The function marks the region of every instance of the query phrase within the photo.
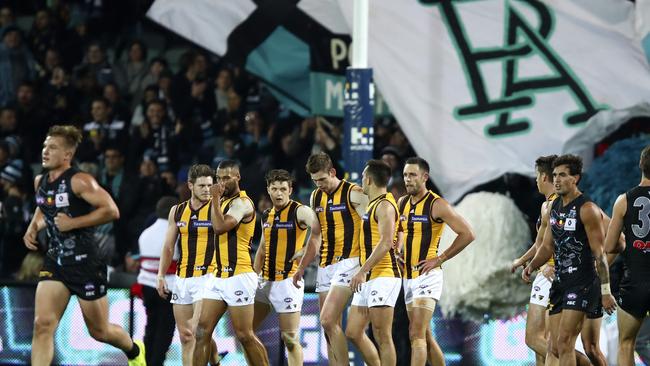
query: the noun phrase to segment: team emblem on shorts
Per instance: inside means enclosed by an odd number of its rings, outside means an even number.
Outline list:
[[[241,296],[243,293],[243,291],[242,290],[238,290],[233,293],[237,296]]]
[[[377,293],[376,289],[375,291],[374,289],[371,293],[371,296],[375,296]]]
[[[577,295],[574,293],[569,293],[567,296],[568,299],[573,300],[577,298]]]
[[[285,303],[289,303],[293,301],[293,299],[291,298],[285,298],[284,301]]]

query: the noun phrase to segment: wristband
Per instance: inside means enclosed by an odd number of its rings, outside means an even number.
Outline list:
[[[157,279],[163,279],[166,277],[163,275],[157,275]]]
[[[610,284],[608,283],[604,284],[601,284],[601,295],[611,295],[611,293]]]
[[[443,253],[437,257],[440,259],[441,263],[441,264],[445,262],[448,259],[445,253]]]

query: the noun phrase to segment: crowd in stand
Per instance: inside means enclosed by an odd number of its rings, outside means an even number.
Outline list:
[[[228,63],[188,43],[178,60],[166,56],[163,50],[151,51],[144,39],[127,39],[115,36],[106,15],[108,2],[60,0],[30,13],[31,28],[21,27],[16,22],[15,9],[10,6],[0,7],[0,179],[1,185],[0,278],[30,278],[28,269],[18,270],[28,252],[22,242],[22,236],[34,210],[33,176],[40,173],[40,151],[47,129],[56,124],[73,124],[83,129],[84,139],[76,154],[78,166],[95,177],[114,198],[120,209],[120,219],[101,228],[102,237],[97,242],[110,249],[113,267],[130,271],[138,269],[135,254],[139,234],[155,220],[155,204],[161,196],[174,195],[185,201],[189,196],[186,184],[188,166],[197,162],[215,165],[223,159],[237,159],[242,165],[242,186],[257,203],[260,211],[270,206],[261,172],[274,168],[286,169],[294,175],[302,201],[313,186],[304,168],[307,157],[313,152],[325,151],[339,163],[337,170],[341,171],[342,122],[338,119],[303,118],[294,114],[277,101],[263,84],[240,67]],[[401,169],[402,159],[413,155],[412,147],[393,119],[377,120],[375,131],[375,157],[381,157],[394,168],[393,186],[397,197],[402,193]],[[38,273],[39,253],[30,253],[24,263]],[[132,23],[122,24],[123,29],[140,29],[144,19],[132,17]],[[139,36],[137,31],[127,36]]]

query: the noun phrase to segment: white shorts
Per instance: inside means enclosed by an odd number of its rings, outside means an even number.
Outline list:
[[[261,281],[256,293],[255,301],[270,304],[277,313],[283,313],[300,312],[302,308],[304,293],[304,283],[301,284],[301,288],[296,288],[293,284],[292,278],[288,278],[280,281]]]
[[[358,257],[354,257],[352,258],[348,258],[334,264],[332,264],[323,268],[319,267],[317,274],[316,292],[328,292],[331,286],[349,286],[352,277],[359,270],[360,266]]]
[[[546,278],[542,273],[538,272],[533,282],[531,290],[530,303],[546,307],[549,305],[550,289],[552,285],[552,281]]]
[[[379,277],[362,284],[360,292],[355,293],[352,300],[351,305],[364,307],[387,306],[394,307],[399,296],[402,281],[401,278],[387,277]]]
[[[430,271],[425,275],[421,275],[413,279],[404,279],[403,282],[405,304],[410,304],[416,298],[431,298],[436,300],[436,302],[440,300],[443,284],[443,272],[439,267]]]
[[[223,301],[229,306],[242,306],[254,304],[255,296],[258,283],[258,275],[253,272],[235,275],[229,278],[221,278],[213,277],[204,289],[203,298]]]
[[[213,274],[208,274],[198,277],[193,277],[183,278],[175,276],[173,284],[168,284],[172,294],[170,303],[174,304],[185,305],[192,304],[202,299],[204,289],[210,282],[213,278]]]

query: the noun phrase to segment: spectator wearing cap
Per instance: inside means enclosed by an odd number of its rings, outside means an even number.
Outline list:
[[[140,264],[140,268],[137,281],[142,285],[142,295],[147,317],[144,339],[145,346],[147,350],[146,357],[147,365],[164,365],[165,356],[172,341],[175,328],[175,323],[172,306],[170,302],[170,296],[164,299],[159,296],[156,289],[157,283],[157,276],[159,261],[168,225],[168,218],[171,208],[179,202],[178,198],[171,196],[164,196],[158,200],[155,210],[157,219],[153,224],[145,229],[139,237],[138,243]],[[167,272],[166,281],[169,286],[173,285],[176,264],[175,259]]]
[[[18,270],[19,266],[27,252],[25,247],[21,244],[23,235],[29,222],[31,209],[30,200],[27,199],[26,178],[27,178],[25,168],[21,160],[13,160],[3,168],[0,174],[0,183],[2,184],[3,194],[2,210],[0,230],[2,232],[0,246],[0,277],[7,277]]]
[[[32,55],[28,48],[23,43],[23,37],[20,29],[13,24],[4,28],[2,35],[2,43],[0,43],[0,106],[4,106],[12,102],[16,99],[16,88],[24,81],[31,81],[35,79],[36,75],[36,64]]]
[[[109,145],[118,147],[120,149],[126,149],[128,145],[129,129],[127,122],[113,118],[111,103],[106,98],[98,97],[93,99],[91,106],[91,114],[94,119],[83,126],[84,139],[78,149],[77,156],[80,161],[89,161],[98,162],[101,154]]]

